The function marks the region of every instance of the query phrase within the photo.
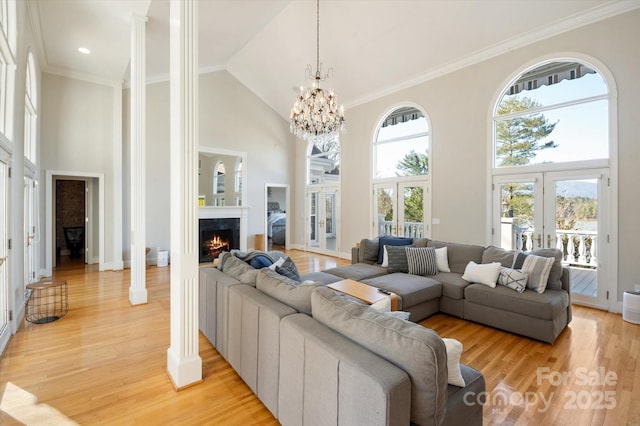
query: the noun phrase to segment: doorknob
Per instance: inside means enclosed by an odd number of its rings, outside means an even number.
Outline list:
[[[2,257],[4,258],[0,258],[0,266],[2,266],[5,261],[7,258],[8,257]]]
[[[33,238],[34,240],[34,235],[28,235],[27,238],[27,246],[31,246],[32,242]]]
[[[540,234],[539,233],[537,239],[538,243],[538,247],[541,247],[542,245],[542,235]]]

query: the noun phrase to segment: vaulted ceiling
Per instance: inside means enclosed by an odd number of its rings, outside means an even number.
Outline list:
[[[550,2],[528,0],[321,0],[320,5],[320,59],[325,68],[334,68],[328,85],[335,90],[347,108],[556,34],[640,7],[640,1],[557,0]],[[284,117],[288,117],[290,107],[295,97],[294,87],[307,84],[304,71],[307,64],[316,65],[316,1],[309,0],[198,0],[200,70],[227,70]],[[146,65],[148,81],[167,80],[169,75],[169,0],[28,0],[31,23],[42,47],[41,68],[46,71],[108,81],[129,80],[131,14],[148,16]],[[91,54],[83,55],[76,50],[82,46],[91,50]]]

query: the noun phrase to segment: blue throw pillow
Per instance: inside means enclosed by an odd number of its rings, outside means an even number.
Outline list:
[[[249,263],[253,268],[257,269],[261,269],[265,267],[269,267],[273,263],[269,257],[262,255],[257,255],[251,259]]]
[[[399,237],[379,237],[379,249],[377,263],[382,265],[384,253],[384,245],[397,246],[402,246],[411,245],[413,241],[413,238]]]

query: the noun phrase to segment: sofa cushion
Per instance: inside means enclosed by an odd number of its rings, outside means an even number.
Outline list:
[[[309,314],[311,313],[311,293],[316,288],[324,285],[320,283],[302,284],[279,274],[267,268],[263,268],[258,274],[256,284],[257,289],[279,301],[295,309],[299,312]]]
[[[411,422],[417,424],[439,424],[443,422],[446,409],[447,391],[447,367],[445,346],[443,341],[434,331],[421,326],[376,312],[364,305],[352,302],[327,288],[317,288],[312,295],[312,312],[315,319],[373,352],[404,370],[411,379]]]
[[[427,247],[429,239],[427,238],[413,238],[413,245],[416,247]]]
[[[550,257],[554,258],[554,261],[550,271],[546,288],[554,290],[562,290],[562,284],[561,280],[562,274],[562,266],[563,254],[559,249],[553,248],[545,248],[541,249],[537,249],[530,252],[522,252],[518,253],[514,260],[513,269],[521,269],[527,255],[531,254],[543,257]]]
[[[476,304],[487,306],[506,311],[544,320],[552,320],[565,311],[569,304],[569,294],[565,291],[548,290],[543,293],[538,293],[532,290],[527,289],[522,293],[518,293],[504,286],[499,286],[492,288],[479,284],[472,284],[465,288],[464,295],[465,299]]]
[[[233,256],[228,256],[223,265],[222,272],[226,273],[241,282],[255,287],[257,275],[259,270],[254,268],[245,262]]]
[[[304,282],[305,281],[312,281],[317,283],[321,283],[325,285],[333,283],[342,280],[342,278],[335,275],[324,272],[318,272],[313,272],[300,275],[300,281]]]
[[[408,265],[408,272],[413,275],[421,275],[421,276],[437,274],[438,270],[436,259],[435,247],[421,247],[419,248],[407,248],[406,250]]]
[[[387,269],[375,264],[357,263],[355,264],[347,265],[325,270],[324,272],[332,274],[345,279],[352,279],[358,281],[387,274]]]
[[[500,262],[503,267],[511,268],[514,262],[514,257],[516,252],[513,250],[506,250],[502,248],[494,246],[489,246],[483,251],[482,260],[483,264],[495,262]]]
[[[397,237],[379,237],[379,246],[377,262],[379,264],[383,264],[384,250],[384,246],[402,246],[411,245],[413,241],[413,238]]]
[[[457,300],[464,298],[464,290],[470,283],[462,279],[462,274],[453,272],[440,272],[436,275],[428,277],[442,283],[442,295]]]
[[[454,243],[430,240],[428,245],[436,248],[447,247],[449,264],[451,272],[464,273],[465,268],[469,261],[473,261],[477,263],[482,263],[482,255],[485,248],[481,246]]]
[[[359,257],[358,261],[362,263],[375,264],[377,261],[379,249],[379,241],[376,237],[376,239],[362,239],[360,243],[359,253]]]
[[[400,298],[398,308],[404,310],[416,305],[430,300],[437,299],[442,295],[442,284],[431,278],[415,275],[400,273],[395,273],[364,280],[362,282],[371,286],[383,288],[397,294]]]

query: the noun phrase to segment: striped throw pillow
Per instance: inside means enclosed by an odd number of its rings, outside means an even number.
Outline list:
[[[533,255],[530,254],[526,257],[522,266],[521,270],[528,272],[529,276],[527,284],[527,288],[531,289],[539,293],[543,293],[545,291],[550,272],[555,258],[550,258]]]
[[[408,273],[414,275],[434,275],[438,273],[435,249],[434,247],[407,247],[406,251],[408,267]]]

